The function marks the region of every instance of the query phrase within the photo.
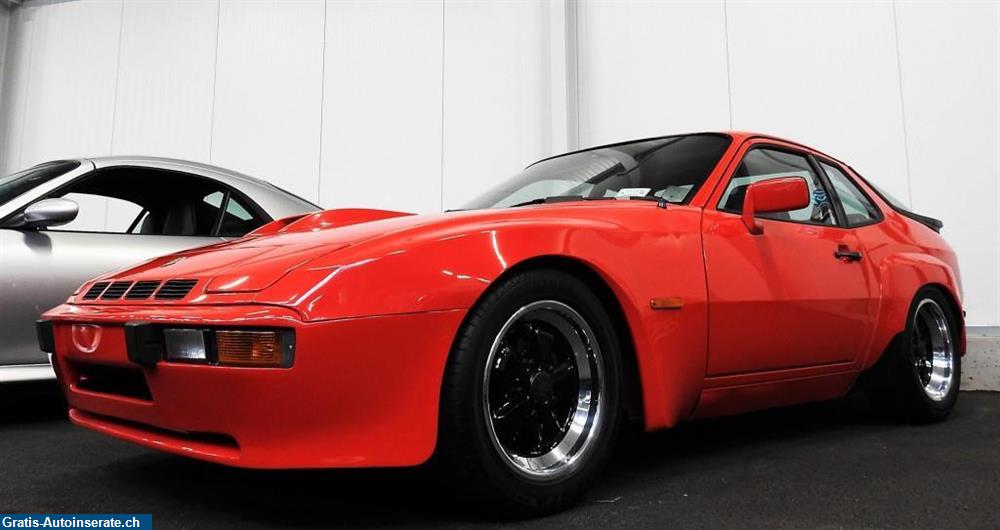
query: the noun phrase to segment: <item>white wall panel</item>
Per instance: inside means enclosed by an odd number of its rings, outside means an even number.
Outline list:
[[[442,65],[442,6],[440,2],[344,2],[328,2],[326,39],[322,141],[321,204],[327,207],[369,207],[421,212],[436,211],[441,208],[441,87]]]
[[[6,59],[7,39],[10,27],[11,11],[2,5],[0,5],[0,105],[2,105],[3,97],[4,74]],[[2,154],[0,154],[0,164],[2,164]],[[2,113],[0,115],[0,120],[3,119]],[[2,139],[2,132],[0,132],[0,139]],[[2,108],[0,108],[0,112],[2,112]]]
[[[468,200],[537,159],[551,154],[552,127],[550,107],[549,72],[548,4],[541,1],[483,2],[450,2],[445,3],[443,205],[445,209],[458,207]]]
[[[514,0],[508,1],[296,1],[32,0],[12,11],[6,32],[0,19],[0,158],[4,174],[45,159],[109,153],[158,155],[208,161],[263,177],[328,207],[363,206],[427,212],[456,207],[525,164],[577,142],[585,145],[683,131],[731,128],[771,132],[810,144],[844,160],[921,211],[946,221],[944,234],[960,254],[971,324],[1000,324],[1000,170],[999,5],[995,2],[743,2]]]
[[[916,211],[942,219],[945,223],[943,234],[958,253],[964,281],[969,325],[995,325],[1000,319],[1000,247],[997,240],[1000,218],[997,208],[1000,178],[1000,140],[998,100],[1000,96],[998,42],[999,4],[988,2],[963,2],[935,3],[901,2],[896,5],[899,37],[901,71],[912,190],[912,205]]]
[[[207,162],[210,156],[211,129],[219,6],[217,2],[126,1],[124,6],[116,105],[113,154],[135,154],[165,156]]]
[[[107,154],[110,148],[114,91],[115,52],[118,46],[121,9],[121,1],[96,1],[62,2],[36,6],[24,5],[22,16],[32,20],[30,60],[28,66],[22,131],[23,138],[18,156],[18,166],[29,166],[49,159]]]
[[[643,2],[587,1],[579,4],[579,71],[580,145],[585,146],[672,133],[728,129],[730,120],[726,61],[725,14],[722,2]]]
[[[221,6],[211,163],[266,179],[292,192],[315,201],[318,197],[324,32],[324,2],[314,1],[223,2]]]
[[[3,77],[0,81],[0,154],[0,173],[7,174],[22,169],[20,162],[20,150],[23,139],[24,112],[30,68],[30,58],[32,46],[32,34],[36,25],[35,9],[22,8],[10,14],[6,48],[4,58],[4,70]]]
[[[892,6],[886,2],[729,2],[727,7],[733,122],[734,128],[774,134],[805,143],[847,161],[862,174],[904,199],[909,196]]]

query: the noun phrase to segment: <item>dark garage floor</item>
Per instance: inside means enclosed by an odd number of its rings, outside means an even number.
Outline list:
[[[928,426],[894,425],[875,418],[861,400],[803,406],[739,417],[691,423],[665,433],[625,436],[607,478],[578,507],[559,515],[525,523],[534,527],[568,526],[789,527],[833,528],[844,527],[1000,527],[1000,393],[964,393],[950,421]],[[383,526],[408,524],[462,526],[494,525],[481,516],[449,501],[423,470],[265,472],[231,469],[156,453],[76,428],[66,421],[63,404],[50,385],[20,384],[0,386],[0,512],[101,513],[152,513],[155,528]]]

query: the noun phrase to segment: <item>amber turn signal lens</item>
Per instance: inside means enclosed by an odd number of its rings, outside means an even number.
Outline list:
[[[240,331],[218,330],[215,332],[217,357],[219,364],[226,366],[264,367],[282,367],[284,344],[283,333],[276,331]]]

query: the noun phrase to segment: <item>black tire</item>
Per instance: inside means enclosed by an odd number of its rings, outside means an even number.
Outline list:
[[[553,270],[533,270],[511,277],[488,293],[470,312],[457,336],[446,369],[441,401],[441,417],[437,458],[444,468],[456,492],[495,516],[509,518],[536,516],[564,509],[580,498],[602,470],[611,454],[619,428],[622,372],[619,343],[615,328],[601,302],[584,282],[569,274]],[[593,387],[600,413],[599,420],[588,421],[590,440],[571,464],[557,464],[551,477],[530,476],[504,453],[509,450],[500,440],[500,421],[492,410],[492,395],[486,388],[487,359],[504,344],[500,337],[501,330],[506,334],[520,310],[525,310],[554,301],[569,307],[585,320],[599,349],[593,358],[595,374],[603,378],[603,391]],[[507,347],[502,354],[515,360],[509,361],[494,360],[491,375],[498,370],[517,370],[530,361],[528,353],[511,354],[517,348]],[[524,391],[527,407],[544,407],[536,393],[541,376],[531,378],[529,389]],[[582,394],[581,367],[575,376],[560,376],[560,381],[576,377],[570,400]],[[549,342],[547,354],[554,365],[556,348]],[[547,403],[555,403],[568,395],[557,396],[553,389]],[[541,415],[540,409],[528,412],[526,423]],[[513,445],[524,427],[511,428]],[[562,441],[570,440],[569,428],[564,426]],[[564,417],[569,423],[579,416],[571,412]],[[542,427],[538,427],[538,442],[542,452]],[[507,381],[508,376],[494,375],[494,381]],[[523,389],[521,385],[509,383],[510,388]],[[532,331],[537,322],[524,324]],[[591,354],[595,351],[588,343],[586,350]],[[512,401],[505,392],[506,405]]]
[[[864,386],[866,394],[876,409],[902,421],[919,422],[932,422],[944,420],[951,413],[958,399],[961,376],[961,357],[959,353],[959,321],[950,303],[937,288],[926,287],[917,292],[908,312],[905,330],[895,338],[876,365],[865,375]],[[920,365],[926,363],[927,348],[920,344],[928,344],[922,335],[927,335],[926,321],[922,324],[918,321],[917,312],[940,309],[950,343],[951,368],[946,378],[939,378],[940,381],[948,380],[946,389],[939,385],[929,390],[929,376],[922,375]],[[944,345],[938,349],[944,351]]]

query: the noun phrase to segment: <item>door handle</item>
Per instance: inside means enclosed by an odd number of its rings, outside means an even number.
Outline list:
[[[862,256],[861,252],[850,250],[846,245],[840,245],[834,253],[834,257],[840,260],[851,262],[856,262],[861,260]]]

